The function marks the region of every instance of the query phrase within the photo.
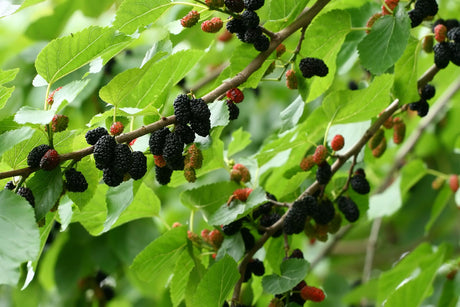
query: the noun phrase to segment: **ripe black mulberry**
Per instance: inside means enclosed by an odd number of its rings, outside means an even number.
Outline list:
[[[270,42],[269,38],[268,37],[264,35],[261,35],[257,37],[254,42],[254,48],[258,51],[262,52],[267,50],[269,48]]]
[[[29,167],[34,168],[39,167],[41,159],[45,154],[47,151],[51,149],[51,147],[50,146],[46,144],[42,144],[32,149],[29,153],[27,159],[27,163]]]
[[[310,78],[314,76],[325,77],[328,73],[328,68],[326,64],[325,64],[323,60],[317,58],[308,57],[306,58],[301,59],[299,65],[299,69],[301,70],[302,74],[305,78]]]
[[[417,0],[415,3],[415,10],[418,10],[425,16],[423,17],[434,16],[437,14],[438,10],[438,5],[436,1],[434,0]]]
[[[260,19],[257,13],[253,11],[249,10],[245,10],[241,15],[243,24],[246,29],[253,28],[257,27],[259,25],[260,21]]]
[[[239,109],[237,105],[230,100],[227,100],[226,103],[228,108],[229,114],[229,120],[235,120],[238,118],[239,114]]]
[[[242,219],[240,219],[225,225],[222,228],[222,232],[223,230],[224,234],[230,236],[235,234],[241,229],[242,225]]]
[[[132,153],[132,163],[130,168],[129,171],[130,176],[135,180],[141,179],[145,174],[147,171],[147,159],[143,153],[139,151],[135,151],[133,152]]]
[[[114,153],[113,170],[121,175],[123,175],[127,172],[128,172],[131,167],[132,161],[132,153],[128,145],[124,144],[118,144],[115,146]]]
[[[176,116],[176,120],[178,123],[186,125],[190,120],[191,116],[190,103],[190,99],[187,95],[183,94],[181,94],[176,97],[173,104],[174,108],[174,115]]]
[[[360,175],[356,174],[352,176],[350,180],[350,184],[353,190],[360,194],[368,194],[370,191],[370,187],[369,183],[365,177],[365,176]]]
[[[113,187],[115,187],[119,185],[123,182],[123,175],[121,175],[110,168],[104,168],[103,171],[103,180],[106,185]]]
[[[165,127],[152,133],[149,139],[149,146],[150,150],[153,155],[159,155],[157,156],[163,155],[163,149],[165,144],[166,136],[170,134],[171,133],[169,129]]]
[[[434,62],[439,69],[443,69],[443,68],[447,67],[452,56],[451,53],[451,48],[447,42],[442,42],[437,44],[433,47],[434,55]]]
[[[184,124],[179,124],[175,125],[174,133],[176,133],[179,137],[182,142],[182,143],[187,144],[193,143],[195,139],[195,134],[193,130],[188,125]]]
[[[96,162],[96,167],[99,169],[104,169],[112,165],[113,161],[114,153],[115,148],[117,144],[113,136],[107,135],[103,135],[105,136],[100,137],[94,146],[94,150],[93,152],[94,158]]]
[[[313,218],[317,224],[325,225],[332,221],[335,215],[335,209],[333,204],[330,200],[326,199],[321,202],[318,207],[318,211],[313,217]]]
[[[292,234],[297,234],[303,231],[308,213],[308,209],[303,201],[300,200],[293,203],[291,208],[288,212],[283,224],[283,229],[285,233],[289,235]]]
[[[354,201],[348,197],[342,196],[340,196],[337,200],[338,208],[344,215],[346,219],[350,222],[355,222],[359,217],[360,213],[358,207]]]
[[[244,1],[242,0],[224,0],[224,3],[227,8],[228,9],[233,12],[238,13],[244,10]]]
[[[109,134],[106,128],[102,127],[97,127],[97,128],[90,130],[85,134],[85,138],[88,144],[91,145],[95,145],[99,138],[105,135],[107,135]]]
[[[421,93],[421,98],[427,100],[428,100],[434,97],[436,91],[434,86],[430,84],[426,84],[422,90]]]
[[[327,184],[330,180],[332,176],[332,172],[331,167],[328,163],[327,161],[323,161],[318,167],[316,174],[316,178],[319,184]]]
[[[173,170],[166,166],[164,167],[159,167],[155,165],[155,167],[156,179],[159,184],[164,185],[168,184],[170,181]]]
[[[260,9],[264,4],[264,0],[244,0],[244,7],[248,10],[254,11]]]
[[[35,201],[34,196],[31,189],[26,187],[20,187],[17,192],[17,194],[21,196],[27,200],[32,207],[35,207]]]
[[[72,167],[71,169],[66,170],[64,174],[66,180],[65,183],[66,189],[71,192],[83,192],[87,190],[88,186],[88,184],[83,174]]]

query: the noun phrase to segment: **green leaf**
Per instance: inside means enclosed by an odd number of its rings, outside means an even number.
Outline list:
[[[102,232],[106,232],[111,229],[111,228],[118,219],[120,215],[131,203],[133,199],[133,182],[134,181],[130,180],[123,183],[116,187],[110,187],[106,195],[107,211],[107,216]]]
[[[33,133],[33,129],[29,127],[22,127],[22,128],[5,132],[0,135],[0,156],[6,151],[23,141],[30,138],[30,137]]]
[[[325,98],[322,104],[322,108],[327,118],[335,124],[342,123],[347,123],[364,121],[379,114],[389,103],[388,98],[392,84],[393,79],[393,75],[386,74],[381,76],[376,77],[368,88],[361,90],[357,90],[353,91],[349,90],[334,91]]]
[[[185,296],[185,292],[188,280],[191,272],[195,265],[193,258],[190,255],[187,249],[183,250],[176,263],[174,270],[174,274],[171,280],[171,285],[170,290],[171,300],[174,307],[179,305],[182,300],[183,300]]]
[[[0,261],[0,284],[8,284],[14,286],[16,285],[20,276],[19,267],[24,262],[33,260],[37,257],[40,247],[40,243],[39,232],[35,220],[33,209],[25,199],[14,193],[8,190],[2,190],[0,193]]]
[[[386,216],[390,216],[399,210],[402,205],[401,190],[400,191],[401,181],[401,176],[397,176],[399,177],[382,193],[378,194],[374,194],[369,197],[369,209],[367,215],[370,220],[381,217]]]
[[[124,71],[118,74],[106,85],[101,88],[99,92],[101,99],[110,104],[117,106],[128,96],[139,83],[142,78],[148,71],[151,65],[167,54],[166,52],[157,52],[151,59],[140,68],[132,68]]]
[[[413,186],[425,176],[426,172],[426,167],[425,163],[421,160],[414,160],[404,166],[401,173],[401,183],[400,187],[401,191],[401,195],[405,195],[410,189]]]
[[[429,216],[429,220],[425,226],[425,233],[428,234],[434,224],[443,211],[447,204],[449,204],[449,200],[452,196],[452,192],[448,186],[449,185],[443,185],[442,189],[439,191],[437,193],[436,199],[434,200],[430,215]],[[455,195],[457,197],[458,193],[459,195],[460,188]]]
[[[412,103],[419,100],[419,97],[417,84],[418,78],[417,67],[419,51],[419,41],[413,37],[410,37],[408,44],[401,58],[396,62],[394,72],[395,77],[393,88],[395,97],[399,99],[402,104]]]
[[[35,199],[35,206],[36,216],[37,220],[41,220],[51,208],[55,205],[61,194],[63,189],[63,183],[61,171],[59,167],[50,171],[38,170],[34,175],[28,182],[28,186],[32,191],[34,195]]]
[[[222,204],[225,204],[229,197],[232,195],[233,191],[240,186],[234,182],[224,181],[226,182],[219,182],[184,191],[180,195],[180,199],[182,204],[190,208],[195,209],[204,210],[207,214],[212,213],[218,209]]]
[[[302,52],[308,55],[308,57],[313,57],[322,59],[329,69],[328,75],[324,77],[314,77],[307,80],[309,91],[307,102],[315,99],[324,93],[331,85],[334,79],[336,71],[336,59],[338,54],[345,39],[351,28],[351,20],[348,12],[336,10],[321,15],[314,19],[310,26],[307,29],[305,36],[309,38],[304,45]]]
[[[22,124],[27,124],[25,123],[44,125],[50,123],[55,113],[54,111],[50,110],[45,111],[45,110],[34,108],[28,106],[24,106],[15,113],[14,119],[17,123]]]
[[[428,296],[432,287],[432,283],[438,268],[442,265],[446,251],[446,246],[440,246],[437,251],[433,251],[432,247],[426,243],[422,243],[417,248],[404,258],[395,266],[390,270],[385,272],[380,276],[379,281],[377,301],[377,305],[381,306],[384,301],[390,306],[420,306],[424,298]]]
[[[231,236],[226,236],[224,240],[217,253],[216,260],[220,260],[221,259],[227,255],[231,256],[234,260],[238,262],[243,256],[245,252],[244,242],[240,232],[236,234]]]
[[[246,202],[242,202],[237,200],[233,200],[228,207],[225,202],[220,208],[209,217],[208,223],[211,225],[226,225],[244,216],[245,216],[259,205],[267,201],[266,194],[264,190],[260,187],[258,187],[252,191],[248,198]]]
[[[240,277],[236,262],[229,256],[225,256],[222,260],[218,261],[209,268],[198,285],[194,298],[194,306],[210,307],[221,306],[229,294]]]
[[[0,109],[2,109],[5,105],[8,100],[14,91],[15,87],[11,87],[9,88],[1,86],[0,87]]]
[[[397,62],[404,52],[406,48],[410,33],[410,20],[403,5],[397,5],[395,16],[391,15],[385,15],[378,19],[373,26],[371,32],[358,44],[358,49],[362,65],[372,73],[377,75],[383,73]]]
[[[168,0],[157,0],[153,1],[141,0],[125,0],[120,6],[117,11],[115,20],[113,23],[114,27],[123,32],[128,34],[132,34],[139,28],[155,22],[174,4]]]
[[[228,146],[227,154],[229,158],[242,150],[248,146],[251,142],[250,137],[251,139],[251,134],[248,132],[244,131],[242,127],[238,128],[240,129],[234,131],[232,134],[232,139]]]
[[[281,121],[282,119],[282,124],[281,131],[285,131],[294,128],[297,124],[301,117],[302,116],[305,104],[304,103],[301,96],[298,96],[291,104],[280,113]]]
[[[19,68],[14,68],[16,69],[5,70],[1,70],[0,68],[0,85],[2,85],[11,81],[15,79],[16,76],[19,71]]]
[[[264,291],[273,294],[280,294],[285,292],[291,289],[304,279],[308,271],[310,266],[308,262],[303,259],[294,258],[292,259],[288,259],[282,262],[280,267],[281,275],[275,274],[264,276],[262,280],[262,284]]]
[[[211,112],[211,118],[210,116],[211,123],[211,127],[221,126],[225,126],[228,125],[229,121],[229,113],[227,105],[225,101],[223,100],[219,100],[221,101],[216,101],[212,103],[208,104],[208,106]]]
[[[83,192],[67,192],[68,197],[78,206],[80,210],[92,199],[97,189],[99,180],[99,171],[95,168],[93,160],[88,156],[82,159],[81,163],[78,164],[77,170],[81,172],[85,177],[88,184],[88,189]]]
[[[173,269],[177,258],[187,243],[187,238],[186,227],[177,227],[179,228],[174,228],[165,233],[151,243],[140,253],[136,257],[130,267],[133,272],[142,280],[149,282],[155,279],[156,276]]]
[[[91,26],[80,32],[51,41],[38,55],[35,64],[38,74],[42,76],[50,85],[68,74],[89,63],[98,57],[102,57],[105,63],[111,57],[113,52],[117,52],[128,44],[133,38],[117,33],[114,28],[103,28],[95,26]]]

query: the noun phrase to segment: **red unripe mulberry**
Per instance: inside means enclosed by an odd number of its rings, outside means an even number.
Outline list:
[[[161,168],[161,167],[165,167],[166,166],[166,162],[163,156],[159,155],[154,155],[154,159],[155,165]]]
[[[340,134],[336,134],[338,135],[335,135],[331,142],[331,146],[332,150],[337,151],[341,150],[344,146],[344,137]]]
[[[239,189],[236,189],[230,197],[228,201],[227,202],[227,206],[229,206],[231,202],[235,199],[245,202],[248,198],[250,194],[253,190],[252,188],[243,188]]]
[[[319,165],[323,162],[324,162],[327,156],[327,148],[323,145],[318,145],[313,155],[313,159],[316,164]]]
[[[382,14],[384,15],[388,15],[392,14],[392,12],[396,7],[399,1],[400,0],[385,0],[385,4],[383,5],[382,6]],[[388,6],[388,10],[387,8]],[[389,11],[390,10],[392,11]]]
[[[200,17],[200,15],[198,11],[192,10],[185,16],[180,20],[181,25],[184,27],[188,28],[193,26],[199,21]]]
[[[60,161],[60,157],[56,150],[54,149],[49,149],[43,156],[40,161],[40,168],[46,170],[51,170],[55,168],[59,165]]]
[[[124,126],[121,122],[117,121],[118,122],[113,123],[110,128],[110,133],[115,136],[119,135],[123,132],[124,128]]]
[[[215,33],[219,31],[222,28],[223,24],[222,19],[218,17],[214,17],[210,20],[208,20],[204,21],[201,25],[201,29],[205,32],[210,33]]]
[[[286,76],[286,85],[288,89],[297,89],[298,87],[298,83],[297,78],[293,69],[289,69],[291,70],[286,71],[285,78]]]
[[[447,29],[445,25],[441,24],[439,24],[434,28],[434,32],[436,41],[440,42],[444,42],[446,38],[447,33]]]
[[[375,14],[371,16],[368,20],[366,24],[366,27],[370,29],[366,30],[366,33],[370,33],[370,31],[374,23],[381,17],[382,17],[382,13],[375,13]]]
[[[303,171],[309,171],[315,165],[315,161],[313,159],[313,155],[309,155],[305,157],[301,160],[300,167]]]
[[[459,187],[459,183],[458,176],[454,174],[449,177],[449,186],[452,191],[455,192],[457,191]]]
[[[226,96],[235,103],[239,103],[243,101],[244,99],[244,95],[241,90],[240,90],[237,88],[232,88],[226,92]]]
[[[316,302],[320,302],[324,300],[325,299],[325,295],[323,291],[324,290],[318,289],[320,288],[312,287],[308,285],[301,289],[300,296],[301,294],[302,299],[306,300],[310,300]]]
[[[249,182],[251,178],[249,171],[244,165],[240,164],[235,164],[232,169],[231,174],[231,180],[238,182],[242,181],[243,182]]]
[[[394,122],[393,129],[393,140],[395,144],[400,144],[404,141],[406,129],[406,126],[404,122],[399,118],[395,118],[393,122]]]

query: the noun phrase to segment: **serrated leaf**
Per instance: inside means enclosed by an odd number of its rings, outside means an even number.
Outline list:
[[[250,137],[251,139],[251,134],[248,132],[244,131],[242,127],[238,128],[240,129],[234,131],[232,134],[232,139],[228,146],[227,154],[229,158],[230,157],[239,152],[248,146],[251,142]]]
[[[5,132],[0,135],[0,156],[6,151],[23,141],[30,138],[30,137],[33,133],[33,129],[29,127],[22,127],[22,128]]]
[[[130,267],[133,272],[142,280],[149,282],[156,278],[154,277],[164,272],[171,271],[175,264],[176,260],[180,253],[187,244],[187,238],[186,227],[177,227],[172,229],[165,233],[151,243],[140,253],[136,257]]]
[[[93,60],[99,57],[103,57],[105,63],[112,56],[111,52],[118,51],[126,46],[133,38],[117,33],[114,28],[103,28],[95,26],[91,26],[80,32],[51,41],[38,55],[35,64],[38,73],[50,84],[55,82],[64,76],[89,63]],[[105,58],[104,54],[111,54]]]
[[[250,194],[246,202],[242,202],[237,200],[232,201],[230,205],[228,206],[224,203],[220,208],[209,217],[208,223],[211,225],[226,225],[244,216],[245,216],[259,205],[267,201],[266,194],[264,190],[260,187],[256,187]]]
[[[378,75],[383,73],[397,62],[404,52],[406,48],[410,33],[410,20],[405,10],[404,5],[397,5],[395,16],[391,15],[385,15],[378,19],[373,26],[371,32],[358,44],[358,49],[362,65],[372,73]]]
[[[26,200],[13,192],[8,190],[2,190],[0,193],[0,261],[0,284],[8,284],[14,286],[17,284],[20,274],[19,268],[22,263],[36,258],[39,252],[40,244],[39,232],[35,221],[34,210]]]
[[[19,71],[19,68],[14,68],[16,69],[5,70],[1,70],[0,68],[0,85],[2,85],[11,81],[15,79],[16,76]]]
[[[419,41],[413,37],[410,37],[406,48],[400,59],[396,62],[394,72],[395,77],[394,80],[394,94],[400,101],[403,104],[414,102],[419,100],[418,88],[417,85],[418,77],[417,68],[419,49]]]
[[[14,91],[15,87],[10,87],[10,88],[2,86],[0,86],[0,109],[2,109],[5,105],[8,100],[11,96]]]
[[[322,104],[322,109],[329,120],[336,124],[341,123],[347,123],[364,121],[379,114],[389,103],[388,97],[393,81],[393,75],[386,74],[374,78],[374,79],[370,86],[366,89],[353,91],[349,90],[334,91],[325,98]]]
[[[209,268],[198,285],[194,298],[194,306],[210,307],[221,306],[229,294],[240,277],[237,266],[237,263],[229,256],[225,256],[222,260],[218,261]]]
[[[302,259],[292,258],[294,259],[288,259],[282,262],[280,267],[281,275],[275,274],[264,276],[262,280],[262,284],[264,291],[273,294],[279,294],[288,291],[298,284],[302,280],[304,279],[309,269],[310,265],[306,260]]]
[[[28,187],[32,190],[35,200],[35,208],[37,220],[41,220],[54,205],[55,205],[61,194],[63,189],[63,181],[61,171],[59,167],[58,167],[50,171],[38,170],[40,171],[35,172],[33,177],[28,180]]]
[[[174,274],[171,280],[171,285],[170,290],[171,300],[174,307],[179,305],[182,300],[183,300],[185,296],[185,292],[188,280],[191,272],[195,264],[193,259],[190,255],[188,250],[183,250],[176,263],[174,270]]]
[[[125,33],[130,34],[134,33],[139,28],[155,22],[173,5],[169,0],[159,0],[151,1],[141,0],[143,1],[135,0],[126,0],[121,4],[116,13],[116,17],[114,23],[113,22],[114,27]]]
[[[212,103],[208,104],[208,108],[209,108],[211,112],[211,116],[210,118],[211,122],[211,126],[212,128],[218,126],[226,126],[229,122],[229,114],[227,105],[225,101],[221,100],[222,101],[216,101]]]
[[[326,77],[314,77],[307,80],[307,87],[309,90],[307,102],[315,99],[324,93],[331,85],[334,79],[336,70],[336,59],[338,54],[345,39],[351,28],[351,21],[349,12],[336,10],[318,16],[307,29],[305,34],[309,41],[305,43],[303,52],[309,56],[322,59],[328,67],[329,71]]]

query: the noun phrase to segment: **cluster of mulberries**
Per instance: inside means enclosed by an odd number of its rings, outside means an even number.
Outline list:
[[[251,277],[252,274],[256,276],[263,276],[265,273],[265,268],[263,262],[258,259],[254,258],[248,262],[245,273],[244,277],[243,282],[247,282]]]
[[[258,51],[266,51],[269,47],[270,42],[269,38],[262,33],[262,29],[259,25],[260,19],[258,15],[255,11],[262,7],[264,4],[264,0],[249,0],[239,1],[236,0],[232,1],[227,1],[231,5],[226,8],[237,13],[241,12],[241,2],[243,2],[244,11],[242,13],[235,16],[228,22],[226,28],[231,33],[236,33],[237,37],[243,42],[253,44],[255,49]]]
[[[45,144],[43,144],[33,148],[29,153],[27,159],[27,163],[30,168],[36,168],[38,167],[44,170],[48,171],[53,169],[57,167],[60,163],[60,157],[56,150]]]
[[[316,173],[316,178],[319,184],[324,185],[328,183],[332,177],[332,171],[331,166],[326,160],[329,154],[327,147],[323,145],[318,145],[315,150],[313,154],[305,156],[302,160],[300,164],[300,168],[304,171],[308,171],[314,167],[314,164],[318,166]],[[333,142],[333,146],[337,151],[339,147],[342,148],[344,144],[344,140],[338,140],[338,139]]]
[[[145,155],[141,152],[132,152],[129,146],[125,144],[118,144],[113,136],[109,135],[107,130],[104,128],[97,128],[87,132],[85,137],[89,145],[94,145],[93,154],[95,160],[95,164],[97,168],[103,171],[103,180],[105,184],[112,187],[117,186],[123,182],[126,175],[128,175],[135,180],[142,178],[145,174],[147,170],[147,161]]]
[[[437,43],[433,48],[434,54],[434,63],[438,68],[442,69],[448,66],[449,62],[451,62],[456,65],[460,67],[460,25],[458,20],[454,19],[445,20],[439,19],[434,22],[433,29]]]
[[[328,68],[324,61],[318,58],[307,57],[302,59],[301,59],[299,64],[299,68],[302,74],[305,78],[310,78],[314,76],[325,77],[328,73]]]
[[[305,226],[306,221],[308,216],[316,216],[318,211],[318,205],[316,199],[312,196],[308,195],[301,199],[294,202],[291,208],[288,212],[284,221],[283,226],[284,233],[288,234],[297,234],[303,231]]]
[[[237,105],[235,104],[242,102],[244,98],[244,93],[243,95],[242,91],[237,88],[232,88],[226,92],[226,95],[228,99],[226,102],[228,108],[229,114],[229,120],[234,120],[238,118],[239,114],[239,109]]]
[[[429,111],[429,105],[427,101],[435,96],[435,89],[434,85],[426,84],[423,88],[420,93],[420,100],[409,104],[409,108],[413,111],[417,112],[418,116],[423,117],[427,115]]]
[[[417,0],[415,3],[414,9],[408,12],[409,17],[411,20],[411,27],[415,27],[421,24],[424,19],[430,16],[434,16],[437,14],[438,10],[438,6],[436,2],[436,0]]]
[[[200,136],[205,137],[209,135],[211,126],[210,119],[211,114],[209,109],[206,103],[201,99],[192,99],[186,95],[182,94],[177,96],[174,102],[174,113],[176,116],[176,120],[178,124],[185,126],[189,125],[193,132]],[[188,143],[192,143],[189,130],[187,133],[181,133],[179,136],[180,138]],[[182,132],[186,130],[184,126],[181,131]]]
[[[265,193],[269,201],[261,205],[252,212],[252,217],[255,222],[258,218],[260,226],[265,227],[265,228],[270,227],[278,221],[281,217],[283,212],[277,207],[273,205],[273,201],[277,201],[276,197],[269,193]],[[274,237],[278,237],[282,235],[283,231],[284,230],[280,229],[271,236]],[[264,231],[259,229],[258,233],[263,235]]]

